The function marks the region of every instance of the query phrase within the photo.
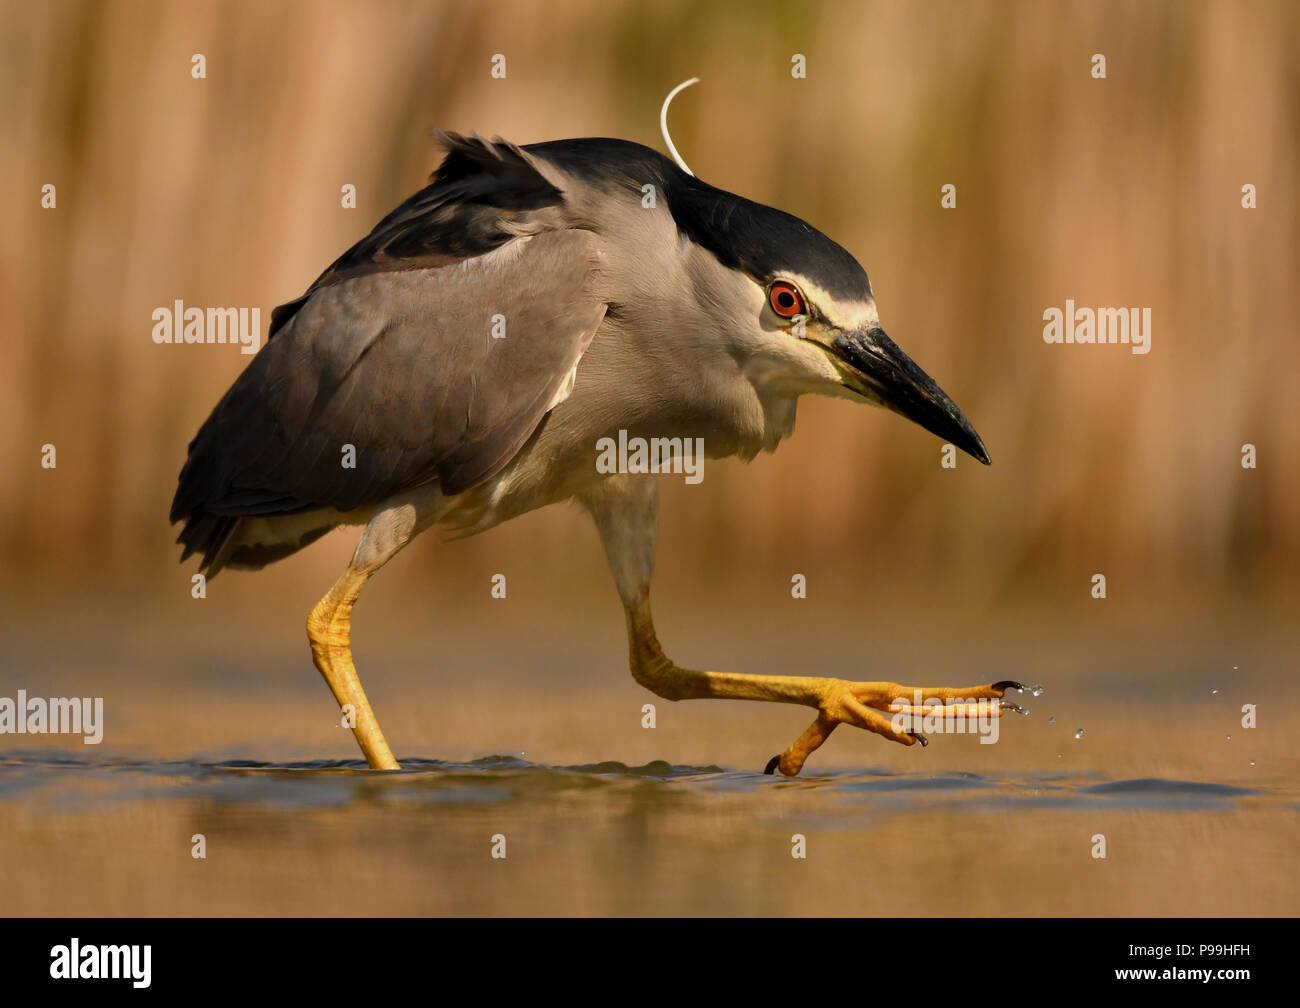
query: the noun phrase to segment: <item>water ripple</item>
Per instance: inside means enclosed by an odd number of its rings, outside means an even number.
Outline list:
[[[471,806],[581,799],[585,794],[616,794],[631,789],[644,798],[657,792],[664,800],[706,800],[709,796],[812,793],[840,811],[943,807],[962,809],[1085,809],[1108,806],[1166,811],[1235,808],[1244,800],[1273,797],[1270,792],[1213,782],[1159,779],[1097,780],[1095,776],[1034,772],[993,777],[970,773],[923,774],[890,772],[878,769],[840,770],[790,779],[711,766],[675,765],[659,759],[637,767],[613,760],[570,766],[551,766],[500,754],[463,762],[409,757],[400,771],[374,773],[360,759],[265,762],[239,759],[160,761],[86,757],[66,751],[13,751],[0,754],[0,802],[38,803],[52,809],[68,811],[138,800],[184,800],[287,809],[336,808],[368,803]],[[1296,810],[1294,802],[1280,806]]]

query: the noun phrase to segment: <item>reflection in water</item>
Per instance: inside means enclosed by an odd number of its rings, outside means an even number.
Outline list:
[[[78,753],[13,751],[0,755],[0,862],[23,867],[0,878],[0,903],[10,914],[107,915],[857,915],[1176,913],[1284,913],[1294,909],[1298,888],[1288,870],[1297,807],[1292,793],[1175,779],[1109,779],[1090,773],[918,773],[855,769],[787,779],[711,766],[596,764],[546,767],[512,755],[462,762],[408,759],[400,772],[370,772],[359,759],[291,762],[95,760]],[[1108,836],[1107,861],[1090,854],[1097,833]]]

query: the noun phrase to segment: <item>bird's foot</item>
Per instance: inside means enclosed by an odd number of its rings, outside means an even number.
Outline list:
[[[764,773],[773,774],[778,768],[784,776],[797,776],[808,757],[824,743],[836,726],[842,723],[862,728],[904,745],[928,744],[924,736],[910,729],[927,719],[984,719],[1001,717],[1004,711],[1028,713],[1016,704],[1001,700],[1007,689],[1026,690],[1022,684],[1008,680],[986,685],[963,688],[910,688],[887,682],[854,682],[830,679],[820,691],[817,719],[787,750],[769,761]]]

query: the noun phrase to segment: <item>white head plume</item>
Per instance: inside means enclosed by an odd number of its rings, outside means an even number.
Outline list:
[[[670,137],[667,124],[667,114],[670,103],[679,92],[699,81],[699,77],[694,77],[676,86],[668,95],[661,106],[660,120],[661,132],[670,154],[679,167],[689,175],[694,175],[678,152]]]

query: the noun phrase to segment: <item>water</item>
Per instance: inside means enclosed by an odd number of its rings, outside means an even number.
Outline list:
[[[433,806],[525,804],[564,795],[615,793],[653,787],[667,800],[685,803],[718,792],[759,796],[790,791],[817,794],[819,808],[827,801],[850,804],[864,797],[887,798],[890,812],[934,806],[936,793],[942,796],[941,804],[957,807],[977,793],[983,808],[994,798],[999,806],[1091,809],[1105,804],[1106,795],[1122,795],[1126,805],[1137,801],[1150,810],[1179,810],[1227,806],[1231,799],[1264,792],[1214,783],[1153,778],[1099,782],[1094,775],[1032,772],[994,776],[965,772],[937,774],[901,773],[880,769],[826,770],[793,779],[713,766],[682,766],[659,760],[635,767],[616,761],[568,766],[548,766],[511,755],[496,755],[461,763],[408,757],[399,771],[371,772],[362,759],[273,763],[237,759],[214,762],[191,760],[157,762],[118,759],[90,760],[72,752],[0,752],[0,801],[21,797],[25,804],[66,812],[87,804],[101,809],[114,804],[126,806],[141,799],[182,802],[212,802],[232,807],[335,808],[392,801]],[[861,825],[848,815],[837,825],[850,829]]]
[[[284,761],[99,759],[68,751],[0,753],[0,857],[24,867],[5,882],[9,912],[76,914],[714,914],[1067,913],[1118,907],[1141,879],[1151,912],[1208,912],[1241,906],[1243,892],[1256,908],[1294,906],[1298,886],[1244,885],[1240,872],[1288,877],[1282,848],[1260,839],[1294,829],[1299,803],[1277,789],[1154,776],[1112,779],[1067,765],[1010,772],[901,772],[887,768],[825,769],[792,780],[719,765],[603,762],[551,766],[508,754],[457,762],[409,757],[400,771],[373,773],[358,759]],[[1124,839],[1099,882],[1088,856],[1088,837],[1100,830]],[[1208,884],[1153,883],[1173,866],[1189,872],[1209,864]],[[802,836],[808,859],[791,858],[795,838]],[[1003,885],[1005,865],[1015,864],[1016,886]]]
[[[489,631],[466,643],[473,626],[421,627],[408,647],[373,605],[357,650],[367,689],[404,769],[387,774],[367,770],[302,648],[300,626],[196,642],[114,624],[112,634],[81,636],[40,625],[6,640],[0,697],[38,688],[41,695],[105,696],[102,745],[66,737],[0,736],[0,863],[22,868],[0,875],[0,906],[10,915],[1039,915],[1293,915],[1300,911],[1300,878],[1291,864],[1300,811],[1292,646],[1262,647],[1216,698],[1209,690],[1249,641],[1155,641],[1139,653],[1103,650],[1089,641],[1034,650],[1012,633],[950,651],[911,639],[864,657],[860,635],[779,637],[742,650],[743,635],[677,642],[678,656],[744,671],[867,675],[886,668],[903,683],[999,681],[1011,640],[1026,682],[1044,681],[1054,695],[1052,719],[1000,718],[997,744],[936,732],[924,750],[842,726],[794,780],[759,772],[808,725],[808,711],[775,704],[656,701],[627,676],[620,626],[589,644],[586,629],[555,637]],[[1239,729],[1235,708],[1265,695],[1276,712],[1254,729]],[[1087,725],[1087,746],[1063,747],[1067,724]],[[1108,836],[1108,860],[1098,870],[1090,837]],[[656,726],[642,727],[647,702],[657,702]],[[797,835],[808,857],[793,858]]]

